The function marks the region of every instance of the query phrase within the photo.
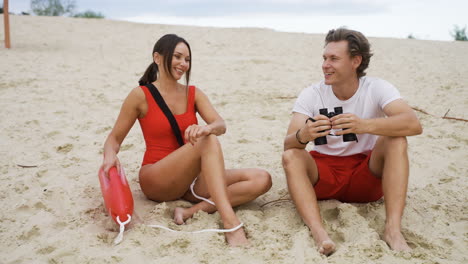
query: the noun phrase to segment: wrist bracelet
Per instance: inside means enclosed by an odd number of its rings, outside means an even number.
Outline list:
[[[303,145],[306,145],[310,142],[309,141],[305,142],[305,143],[301,141],[299,137],[299,133],[301,129],[299,129],[296,133],[296,138],[299,143]]]

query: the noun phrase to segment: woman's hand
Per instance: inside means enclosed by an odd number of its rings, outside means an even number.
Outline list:
[[[112,155],[112,154],[110,155],[104,155],[104,159],[100,169],[102,169],[103,170],[106,177],[109,177],[108,173],[110,168],[116,166],[117,170],[118,171],[120,172],[121,171],[121,167],[120,162],[116,154]]]
[[[197,139],[208,135],[212,133],[212,130],[210,126],[206,125],[201,126],[199,125],[193,124],[195,125],[190,125],[185,131],[185,133],[184,138],[186,142],[190,142],[193,146],[197,141]]]

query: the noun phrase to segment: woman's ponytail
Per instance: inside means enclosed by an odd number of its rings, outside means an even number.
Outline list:
[[[158,65],[154,62],[150,64],[141,78],[140,77],[139,84],[140,86],[148,84],[154,82],[156,79],[157,81]]]

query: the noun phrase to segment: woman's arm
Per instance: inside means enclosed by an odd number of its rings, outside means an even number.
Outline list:
[[[145,99],[144,94],[141,88],[137,87],[131,91],[123,103],[118,117],[112,130],[108,136],[105,142],[104,147],[104,159],[103,163],[101,167],[107,175],[108,170],[113,166],[117,166],[120,172],[120,163],[117,157],[117,154],[123,141],[138,117],[141,113],[142,105]]]
[[[226,127],[225,123],[223,119],[218,113],[213,106],[206,95],[200,89],[196,88],[195,99],[195,106],[198,112],[207,125],[203,126],[197,125],[192,125],[187,128],[185,132],[185,140],[193,144],[197,141],[197,138],[211,134],[218,136],[224,134],[226,131]]]

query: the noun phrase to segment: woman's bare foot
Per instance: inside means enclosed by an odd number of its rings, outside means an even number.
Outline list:
[[[185,214],[184,214],[186,210],[185,208],[178,207],[174,209],[174,222],[179,225],[185,224],[185,222],[184,221],[189,217],[185,217]]]
[[[383,239],[389,246],[392,250],[397,251],[411,251],[411,249],[408,245],[400,230],[392,230],[388,228],[386,228]]]
[[[248,244],[248,240],[247,239],[243,228],[240,228],[234,231],[225,233],[226,240],[229,245],[234,247],[239,246],[247,245]]]

